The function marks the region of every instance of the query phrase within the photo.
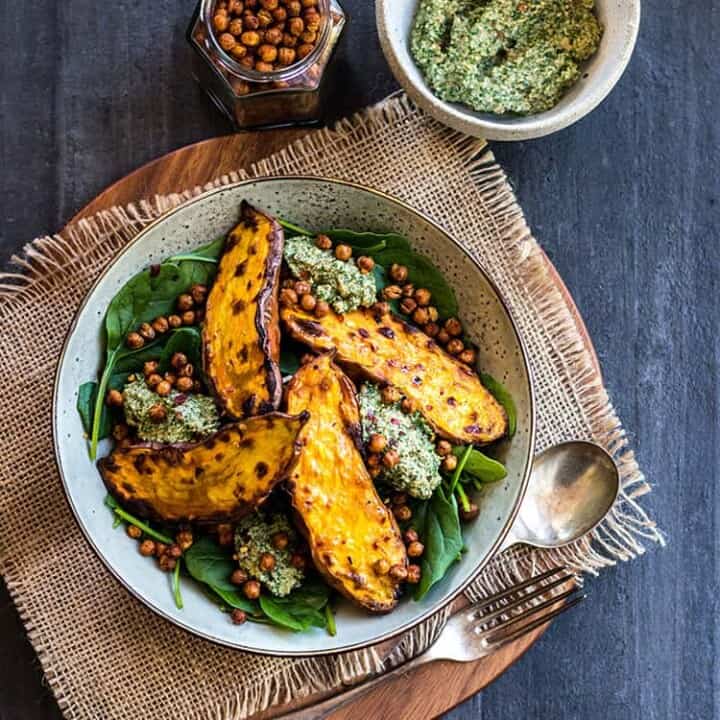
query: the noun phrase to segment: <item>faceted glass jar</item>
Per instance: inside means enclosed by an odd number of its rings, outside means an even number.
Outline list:
[[[193,75],[217,106],[230,120],[237,130],[300,124],[313,124],[322,122],[327,96],[331,93],[333,82],[329,66],[332,54],[338,42],[347,19],[345,12],[336,0],[319,0],[318,9],[323,19],[315,47],[311,53],[294,64],[268,72],[260,72],[243,66],[221,48],[212,28],[212,21],[216,0],[201,0],[188,29],[188,39],[194,51]]]

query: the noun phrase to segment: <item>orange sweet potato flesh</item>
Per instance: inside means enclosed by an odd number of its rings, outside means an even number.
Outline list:
[[[295,338],[317,351],[335,350],[337,362],[350,372],[380,384],[394,386],[406,397],[413,401],[420,413],[440,436],[461,444],[487,444],[503,436],[507,429],[507,419],[504,409],[481,383],[476,373],[450,355],[422,331],[390,313],[380,316],[370,309],[360,309],[341,315],[332,312],[319,320],[296,306],[282,308],[281,316],[285,326]]]
[[[119,447],[97,463],[108,491],[124,508],[140,517],[172,523],[183,522],[230,522],[240,519],[262,503],[276,484],[284,478],[296,459],[299,450],[298,435],[308,417],[304,415],[294,417],[281,413],[271,413],[226,426],[201,443],[180,445],[147,444]]]
[[[289,384],[287,398],[289,413],[309,412],[310,418],[300,434],[301,452],[288,481],[296,517],[308,541],[315,565],[327,582],[350,600],[373,612],[388,612],[396,606],[400,585],[388,574],[379,574],[376,570],[377,560],[385,559],[389,566],[407,564],[406,551],[393,515],[380,499],[360,453],[360,415],[353,384],[332,361],[330,355],[322,355],[301,366]]]
[[[284,242],[283,230],[275,220],[243,202],[241,208],[241,221],[228,235],[215,280],[207,300],[205,321],[203,327],[203,360],[204,370],[219,403],[227,416],[237,419],[277,409],[282,393],[279,365],[280,341],[278,310],[278,280]]]

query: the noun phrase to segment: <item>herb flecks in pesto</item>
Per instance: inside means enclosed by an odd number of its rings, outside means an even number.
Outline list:
[[[463,103],[478,111],[499,114],[511,113],[525,115],[546,111],[554,107],[581,75],[580,65],[597,51],[603,30],[593,12],[594,0],[420,0],[411,37],[411,52],[427,82],[439,98],[446,101]]]

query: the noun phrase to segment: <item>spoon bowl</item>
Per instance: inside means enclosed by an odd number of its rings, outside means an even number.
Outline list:
[[[519,542],[543,548],[554,548],[568,544],[588,533],[598,525],[611,509],[618,495],[620,483],[618,469],[612,458],[601,446],[585,441],[572,441],[556,445],[539,454],[534,460],[530,480],[516,520],[502,547],[506,548]]]

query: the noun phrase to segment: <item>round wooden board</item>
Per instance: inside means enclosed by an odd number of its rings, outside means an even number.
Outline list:
[[[95,198],[72,219],[70,223],[114,206],[121,206],[159,194],[164,195],[205,184],[224,174],[242,168],[279,150],[308,132],[307,130],[292,129],[238,134],[208,140],[180,149],[142,167],[112,185]],[[470,664],[438,663],[424,666],[412,674],[401,679],[402,691],[396,680],[377,689],[355,703],[333,714],[333,720],[349,720],[360,717],[372,718],[391,717],[397,720],[423,720],[441,715],[485,687],[522,656],[544,631],[543,627],[485,659]],[[548,267],[574,318],[580,334],[593,357],[598,376],[600,369],[591,340],[569,292],[547,257]],[[293,708],[305,706],[323,698],[323,694],[300,700],[282,708],[277,707],[256,716],[257,720],[274,717]],[[392,640],[382,646],[381,652],[388,652],[393,645]],[[460,599],[456,603],[462,606],[464,600]]]

